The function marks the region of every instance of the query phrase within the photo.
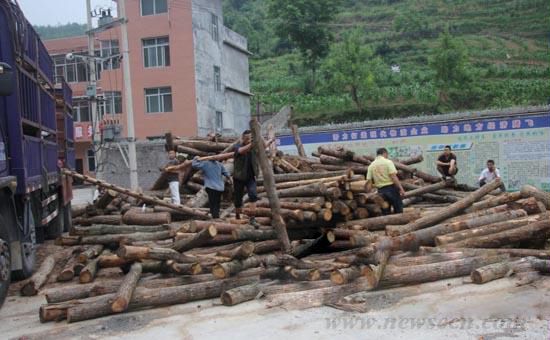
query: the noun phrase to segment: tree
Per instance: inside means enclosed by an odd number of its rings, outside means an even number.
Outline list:
[[[435,72],[435,81],[438,91],[439,104],[452,107],[459,103],[472,79],[468,71],[468,57],[466,49],[462,43],[453,37],[447,32],[440,35],[438,46],[432,51],[432,55],[429,61],[429,65]]]
[[[373,99],[377,98],[378,80],[383,73],[385,73],[383,64],[380,58],[374,56],[372,49],[365,45],[360,31],[354,30],[344,35],[342,42],[333,45],[328,56],[325,61],[322,68],[328,86],[334,91],[339,92],[344,91],[348,92],[361,113],[364,108],[364,101],[367,99]]]
[[[275,29],[280,38],[284,39],[288,38],[301,52],[304,64],[311,72],[312,76],[312,89],[315,85],[316,72],[321,59],[327,55],[333,37],[331,28],[327,25],[332,21],[340,7],[340,0],[271,0],[269,4],[269,12],[272,17],[276,19]]]

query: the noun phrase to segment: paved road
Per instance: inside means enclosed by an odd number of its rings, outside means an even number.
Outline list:
[[[503,279],[482,285],[464,284],[460,278],[416,286],[402,290],[387,291],[383,296],[375,292],[359,294],[356,302],[375,294],[377,298],[364,304],[354,304],[355,309],[366,308],[366,313],[344,311],[328,307],[318,307],[305,310],[288,309],[280,307],[267,308],[263,299],[231,307],[220,306],[218,300],[203,301],[112,316],[71,324],[65,322],[41,324],[38,319],[38,307],[45,302],[42,296],[27,298],[10,296],[0,312],[0,338],[47,339],[145,339],[230,339],[234,338],[253,339],[376,339],[380,338],[403,339],[550,339],[550,276],[532,285],[516,287],[512,279]]]

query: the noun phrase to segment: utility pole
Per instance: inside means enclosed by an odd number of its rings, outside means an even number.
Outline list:
[[[125,7],[125,0],[118,0],[118,14],[121,19],[121,30],[122,48],[121,52],[122,56],[124,93],[125,101],[125,109],[127,117],[127,137],[128,137],[130,177],[130,186],[132,190],[136,190],[139,186],[137,168],[137,163],[135,139],[135,132],[133,108],[132,86],[130,68],[129,48],[126,16]]]
[[[101,180],[100,175],[99,167],[102,166],[101,149],[101,132],[99,128],[100,124],[100,115],[97,106],[97,79],[95,53],[95,34],[92,25],[91,0],[86,0],[87,20],[88,51],[89,59],[88,57],[89,75],[89,88],[88,95],[91,106],[91,114],[93,127],[92,132],[92,145],[95,152],[96,172],[96,177]]]

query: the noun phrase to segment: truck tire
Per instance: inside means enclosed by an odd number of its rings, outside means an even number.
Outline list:
[[[24,224],[24,229],[29,231],[26,235],[22,235],[20,230],[21,248],[21,255],[22,269],[12,272],[12,278],[19,280],[25,279],[31,276],[34,268],[36,256],[36,233],[34,215],[32,211],[32,206],[30,201],[25,203],[24,208],[22,221]]]
[[[4,219],[0,215],[0,309],[7,295],[9,286],[11,282],[11,258],[10,253],[9,240],[7,230],[7,226],[4,222]]]

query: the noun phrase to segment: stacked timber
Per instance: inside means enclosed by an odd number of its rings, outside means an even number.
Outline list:
[[[101,223],[90,221],[73,225],[68,234],[56,240],[63,250],[45,260],[21,291],[23,295],[34,295],[44,288],[46,303],[39,309],[41,322],[64,320],[75,322],[107,315],[219,297],[224,305],[233,305],[262,297],[271,305],[310,307],[314,305],[333,304],[348,295],[362,291],[468,276],[477,284],[514,276],[520,285],[536,280],[549,271],[550,251],[544,248],[550,234],[547,193],[526,185],[520,192],[498,193],[499,180],[473,191],[462,191],[464,187],[419,171],[415,167],[422,157],[395,161],[405,189],[405,212],[398,214],[382,214],[390,207],[383,196],[375,192],[367,192],[364,175],[373,157],[356,154],[343,148],[320,147],[314,157],[290,156],[279,153],[259,155],[264,177],[258,180],[259,201],[245,206],[244,213],[255,217],[260,225],[249,225],[247,219],[238,220],[230,212],[223,219],[211,220],[201,208],[188,205],[173,205],[148,193],[134,192],[70,172],[65,173],[118,193],[112,200],[88,207],[75,207],[74,215],[88,219],[98,216],[119,216],[118,223]],[[223,153],[232,144],[232,140],[192,139],[175,139],[168,137],[166,145],[181,146],[191,155],[203,157]],[[124,212],[105,214],[104,210],[119,194],[131,198]],[[49,275],[67,283],[60,287],[47,289]],[[120,273],[117,279],[105,279],[102,274],[114,270]],[[191,182],[202,186],[200,176],[193,174]],[[93,209],[103,213],[89,216]]]

